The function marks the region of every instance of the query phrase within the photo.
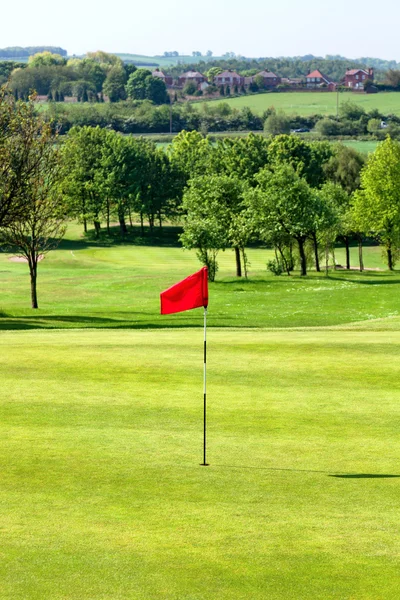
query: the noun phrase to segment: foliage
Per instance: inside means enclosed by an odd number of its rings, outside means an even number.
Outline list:
[[[50,125],[46,123],[36,115],[33,96],[27,103],[15,101],[14,97],[7,88],[0,88],[0,227],[9,225],[24,215],[29,196],[30,185],[35,185],[35,176],[40,174],[47,159],[49,145],[53,145],[54,137]]]
[[[290,118],[282,111],[277,112],[273,111],[267,118],[264,124],[264,129],[265,133],[275,136],[281,134],[288,134],[290,130]]]
[[[396,250],[400,244],[400,143],[392,140],[388,137],[385,141],[379,144],[374,154],[370,156],[368,161],[361,173],[361,192],[355,195],[353,208],[355,221],[359,223],[362,231],[370,230],[379,235],[387,250],[388,267],[391,271],[394,267]]]
[[[129,98],[136,100],[149,100],[157,104],[164,104],[169,101],[165,83],[158,77],[153,77],[150,71],[143,69],[138,69],[130,75],[126,87],[126,92]]]

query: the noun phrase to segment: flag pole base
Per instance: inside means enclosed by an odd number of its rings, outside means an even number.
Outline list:
[[[209,463],[200,463],[200,466],[210,466]]]

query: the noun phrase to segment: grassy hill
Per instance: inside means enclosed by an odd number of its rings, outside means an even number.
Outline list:
[[[194,57],[190,55],[181,55],[177,57],[152,56],[138,55],[134,54],[114,53],[125,62],[129,62],[139,66],[149,66],[168,67],[180,64],[192,64],[199,61],[208,62],[221,59],[219,57],[208,57],[204,56],[200,57]]]
[[[278,110],[281,109],[288,113],[295,113],[301,115],[321,114],[322,115],[336,115],[337,94],[333,92],[275,92],[214,100],[210,100],[205,102],[227,102],[230,106],[240,109],[244,107],[248,107],[259,114],[273,106]],[[381,92],[377,94],[339,93],[339,103],[347,101],[360,105],[368,111],[376,108],[386,115],[393,114],[400,115],[400,93],[394,92]]]

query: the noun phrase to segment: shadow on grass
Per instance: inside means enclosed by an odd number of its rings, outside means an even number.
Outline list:
[[[195,322],[191,322],[186,319],[181,321],[164,319],[160,318],[158,321],[154,321],[154,313],[132,312],[128,314],[132,317],[136,314],[142,316],[147,315],[150,320],[133,320],[129,318],[114,318],[74,315],[43,315],[39,314],[13,317],[9,315],[0,313],[0,331],[13,330],[56,329],[75,329],[86,328],[119,329],[133,330],[134,329],[173,329],[196,328],[202,328],[203,324],[202,319],[199,319]],[[217,324],[218,328],[228,328],[232,326],[229,322],[228,324]],[[208,327],[214,327],[210,323]]]
[[[353,479],[363,479],[384,478],[399,478],[400,476],[400,475],[392,474],[375,474],[362,473],[358,474],[331,474],[328,476],[336,478]]]
[[[394,474],[372,474],[368,473],[348,474],[332,474],[331,471],[320,470],[302,469],[287,468],[271,467],[263,467],[239,465],[226,465],[216,464],[212,466],[234,469],[247,469],[256,470],[275,471],[307,473],[319,473],[327,475],[334,478],[357,479],[387,478],[400,478],[400,475]]]

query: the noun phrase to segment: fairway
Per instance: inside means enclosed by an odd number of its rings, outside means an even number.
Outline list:
[[[2,392],[1,405],[1,598],[18,599],[201,599],[396,598],[399,563],[398,501],[400,480],[398,359],[400,348],[399,320],[381,325],[382,331],[345,329],[312,331],[214,330],[209,337],[209,467],[200,468],[202,435],[201,361],[202,357],[201,330],[129,331],[53,331],[3,332],[0,339]]]
[[[212,105],[217,102],[223,102],[228,104],[233,108],[241,109],[246,106],[259,114],[272,107],[290,114],[309,115],[317,114],[326,115],[336,115],[337,99],[337,94],[332,92],[278,92],[219,99],[210,101]],[[339,93],[339,103],[350,101],[361,106],[367,111],[378,108],[384,115],[393,114],[400,115],[400,94],[395,92],[381,92],[377,94]]]
[[[234,252],[221,252],[216,282],[210,284],[208,352],[208,468],[201,467],[203,434],[203,338],[201,309],[165,316],[159,314],[159,292],[200,267],[194,252],[183,251],[176,242],[176,228],[166,228],[159,241],[129,237],[122,243],[116,238],[82,238],[81,227],[72,223],[62,244],[39,264],[39,311],[30,310],[28,265],[10,261],[7,253],[0,254],[0,504],[0,600],[245,600],[395,599],[398,595],[400,536],[398,528],[400,394],[398,368],[400,349],[399,272],[387,273],[379,246],[364,248],[365,271],[335,271],[276,277],[265,269],[274,252],[267,248],[249,248],[250,280],[235,278]],[[336,261],[344,263],[344,249],[336,248]],[[355,247],[350,250],[353,266],[358,252]]]

